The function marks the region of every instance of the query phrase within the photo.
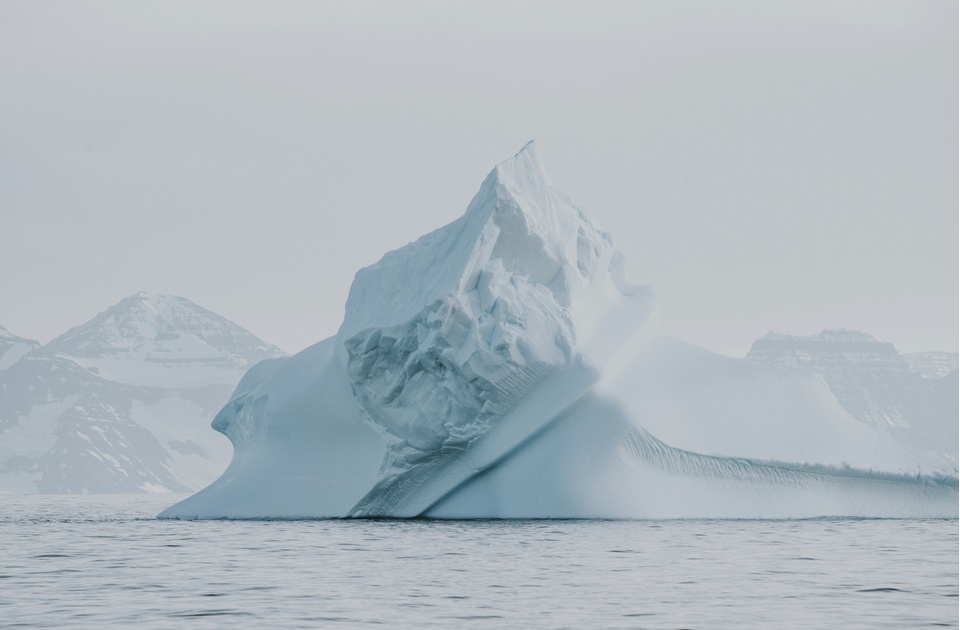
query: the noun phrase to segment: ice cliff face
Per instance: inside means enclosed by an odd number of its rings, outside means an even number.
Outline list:
[[[218,481],[160,515],[167,518],[466,517],[735,517],[955,515],[957,510],[956,468],[906,447],[846,413],[819,377],[785,367],[720,356],[663,335],[658,326],[659,302],[650,287],[628,285],[622,277],[623,255],[587,214],[553,187],[531,144],[490,172],[462,217],[357,272],[338,333],[295,356],[261,364],[249,371],[213,424],[234,443],[234,459]]]
[[[588,216],[552,187],[532,144],[490,173],[463,217],[359,271],[352,285],[337,343],[346,350],[346,368],[354,394],[371,421],[384,432],[391,444],[392,465],[402,470],[442,449],[461,449],[488,432],[547,377],[568,366],[577,356],[579,339],[595,325],[582,301],[591,293],[593,310],[613,307],[614,295],[641,294],[652,303],[649,288],[627,288],[616,265],[620,255],[610,236],[595,227]]]
[[[0,332],[0,492],[29,493],[184,492],[204,486],[222,472],[229,460],[229,444],[209,428],[209,418],[220,408],[250,363],[281,353],[236,325],[179,297],[140,294],[130,297],[44,346]]]

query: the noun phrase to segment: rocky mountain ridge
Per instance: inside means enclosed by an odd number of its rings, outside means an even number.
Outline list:
[[[924,452],[937,451],[957,459],[958,433],[958,378],[956,353],[936,352],[901,355],[892,343],[881,341],[866,333],[847,329],[832,329],[808,336],[794,336],[771,332],[755,341],[745,358],[759,362],[789,367],[813,373],[821,377],[844,409],[859,421],[879,428],[898,441]]]
[[[181,297],[140,293],[129,297],[43,346],[0,328],[0,493],[37,493],[187,492],[203,486],[224,470],[232,454],[228,441],[210,428],[210,423],[248,367],[263,359],[284,355],[278,348],[265,343],[238,325]]]

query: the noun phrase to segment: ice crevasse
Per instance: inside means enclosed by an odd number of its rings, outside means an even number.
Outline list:
[[[489,173],[463,216],[357,272],[338,333],[294,356],[263,361],[250,369],[212,425],[234,444],[233,461],[217,482],[161,513],[161,518],[329,518],[352,517],[518,518],[663,518],[686,517],[783,518],[826,516],[957,517],[957,460],[946,454],[916,452],[846,414],[821,380],[794,371],[719,355],[664,335],[659,328],[659,299],[651,287],[627,283],[623,275],[624,255],[586,212],[552,186],[531,143]]]

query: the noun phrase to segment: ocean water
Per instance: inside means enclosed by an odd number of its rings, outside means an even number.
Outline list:
[[[119,627],[160,628],[332,627],[743,628],[910,628],[958,626],[958,522],[954,520],[657,521],[339,521],[185,522],[156,520],[154,516],[180,496],[0,496],[0,627]]]

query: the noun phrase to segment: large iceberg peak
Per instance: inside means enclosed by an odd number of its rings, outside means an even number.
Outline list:
[[[486,178],[462,217],[404,247],[387,253],[375,264],[358,271],[350,291],[339,336],[342,341],[367,328],[392,324],[412,317],[426,306],[446,296],[479,290],[489,301],[489,279],[494,276],[523,277],[529,284],[546,287],[561,306],[570,306],[576,294],[592,283],[600,271],[616,271],[619,261],[612,237],[597,228],[590,217],[565,196],[553,188],[531,141],[513,157],[497,165]]]
[[[461,218],[386,256],[355,274],[338,337],[337,352],[343,362],[357,400],[376,426],[384,430],[396,448],[394,464],[402,468],[445,447],[461,447],[488,431],[516,405],[521,396],[556,371],[575,363],[594,365],[582,341],[590,338],[605,314],[625,300],[643,304],[621,319],[631,330],[643,326],[651,313],[649,295],[639,297],[618,279],[622,260],[610,236],[597,228],[585,212],[552,187],[532,141],[517,154],[493,168]]]
[[[559,209],[554,207],[550,197],[554,193],[551,181],[537,153],[535,142],[531,139],[516,155],[498,164],[488,175],[477,196],[481,198],[485,188],[490,187],[494,189],[501,200],[512,200],[524,215],[530,220],[546,228],[551,222],[556,229]],[[466,212],[477,211],[472,203]],[[495,210],[504,208],[495,205]]]
[[[492,260],[501,260],[505,269],[511,273],[525,276],[532,282],[548,287],[561,305],[570,306],[577,292],[592,283],[604,262],[608,266],[615,249],[611,236],[598,229],[587,214],[553,187],[536,152],[535,142],[531,141],[514,157],[498,164],[466,213],[489,213],[486,230],[493,245],[482,249],[474,265],[478,267]],[[486,196],[483,191],[488,185],[491,189]]]

